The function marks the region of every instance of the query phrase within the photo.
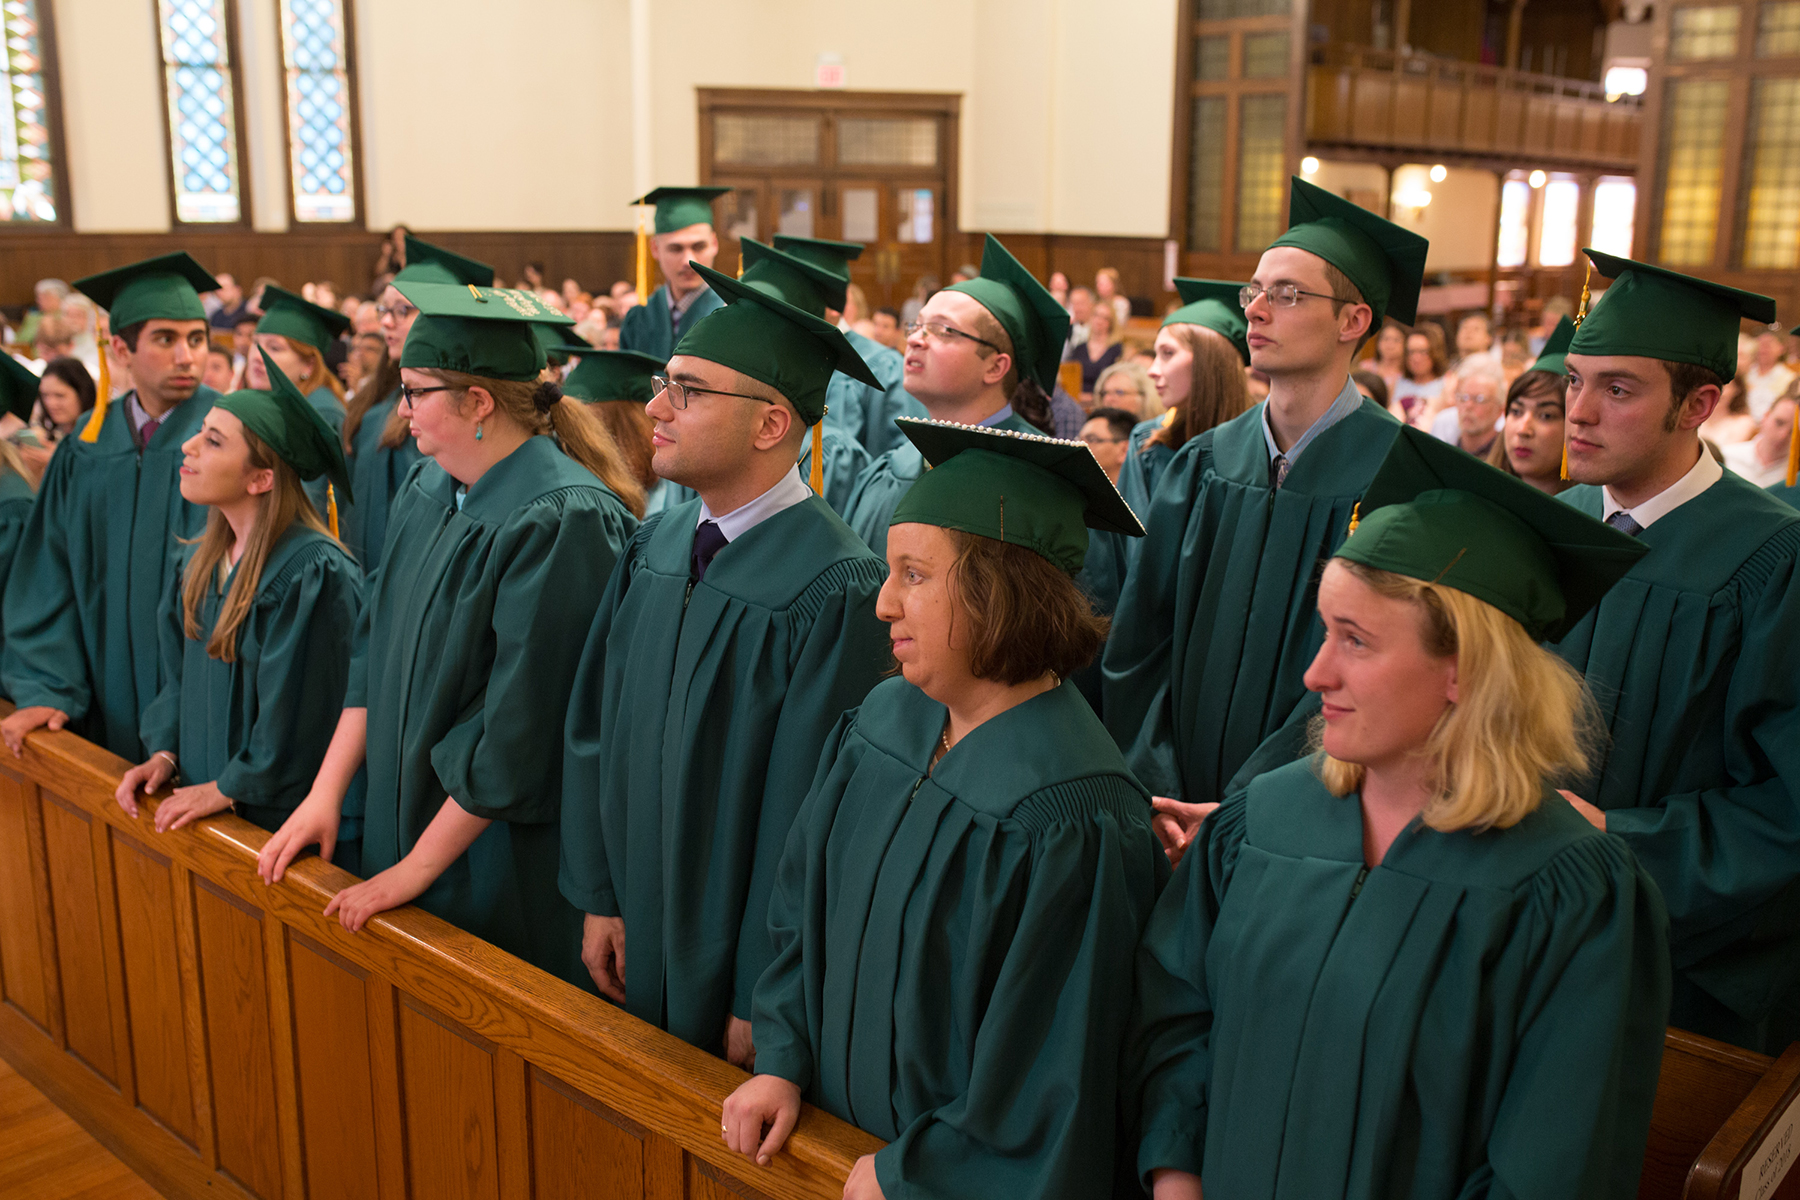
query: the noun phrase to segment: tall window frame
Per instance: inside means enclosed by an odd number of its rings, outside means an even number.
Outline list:
[[[365,228],[365,216],[354,0],[274,0],[282,75],[283,152],[286,165],[286,202],[290,226],[334,227],[359,230]],[[309,144],[296,137],[295,118],[322,98],[300,87],[304,78],[331,74],[342,74],[341,94],[330,101],[342,104],[345,109],[340,127],[346,150],[344,197],[348,202],[348,212],[342,216],[314,215],[326,207],[325,192],[306,192],[303,186],[321,168],[317,158],[330,152],[323,140]],[[292,18],[297,13],[316,16],[326,8],[334,9],[338,20],[335,45],[330,52],[342,66],[339,70],[324,68],[293,40]]]
[[[166,148],[168,153],[166,180],[172,229],[249,230],[252,226],[252,199],[241,65],[241,44],[235,0],[150,0],[155,27]],[[187,191],[176,182],[184,167],[184,147],[193,145],[180,137],[176,123],[178,103],[171,91],[180,84],[179,73],[189,61],[172,35],[179,36],[170,23],[178,16],[184,19],[200,6],[208,7],[219,21],[217,45],[226,59],[220,74],[230,95],[222,106],[229,117],[230,179],[234,186],[236,210],[234,216],[213,218],[200,215],[205,196],[224,193]],[[217,66],[203,61],[198,66]]]
[[[14,13],[0,23],[0,84],[12,93],[0,99],[0,121],[23,121],[28,114],[22,113],[18,88],[36,86],[40,103],[34,111],[39,115],[47,156],[21,152],[13,161],[18,164],[18,180],[0,182],[9,192],[33,173],[28,164],[34,161],[46,161],[52,217],[20,219],[11,216],[13,197],[8,197],[5,216],[0,216],[0,229],[9,232],[67,232],[73,229],[69,166],[63,129],[61,95],[52,0],[25,0],[35,30],[36,64],[24,62],[25,50],[15,47],[11,36]],[[23,132],[16,127],[0,131],[0,138],[10,143]]]

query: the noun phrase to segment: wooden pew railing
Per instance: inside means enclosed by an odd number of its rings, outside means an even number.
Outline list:
[[[855,1158],[880,1147],[878,1139],[808,1107],[787,1149],[765,1169],[727,1150],[719,1138],[720,1103],[745,1076],[734,1068],[412,907],[384,915],[353,936],[320,912],[350,875],[312,857],[296,864],[279,886],[266,887],[254,873],[265,832],[228,814],[168,835],[123,814],[111,796],[126,763],[70,734],[32,735],[21,760],[0,749],[0,1055],[165,1195],[329,1200],[476,1197],[837,1200]]]
[[[412,907],[385,914],[355,936],[319,914],[348,873],[309,857],[272,888],[254,874],[263,831],[228,815],[167,835],[125,815],[111,799],[124,762],[69,734],[33,734],[22,760],[0,751],[0,1054],[164,1194],[321,1200],[477,1197],[836,1200],[855,1157],[879,1148],[879,1140],[811,1108],[768,1169],[725,1150],[717,1133],[720,1104],[743,1073]],[[1800,1200],[1800,1170],[1790,1171],[1800,1137],[1800,1044],[1776,1060],[1670,1029],[1639,1195],[1645,1200]]]

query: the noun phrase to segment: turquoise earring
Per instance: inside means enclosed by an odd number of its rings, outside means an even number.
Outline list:
[[[483,426],[478,423],[475,433],[475,440],[480,441],[483,439]]]

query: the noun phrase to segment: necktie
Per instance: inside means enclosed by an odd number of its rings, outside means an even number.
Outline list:
[[[1278,454],[1273,461],[1272,466],[1274,477],[1274,488],[1278,490],[1282,486],[1291,467],[1291,462],[1285,454]]]
[[[694,539],[691,556],[692,574],[696,582],[703,581],[707,568],[720,549],[728,543],[728,539],[716,522],[707,519],[699,525]]]
[[[673,340],[679,340],[680,329],[683,312],[676,304],[671,296],[668,302],[671,324],[671,332]]]
[[[141,428],[140,433],[142,446],[147,447],[162,423],[162,417],[147,420]]]
[[[1643,527],[1625,510],[1621,509],[1615,512],[1605,519],[1605,523],[1632,537],[1638,537],[1643,531]]]

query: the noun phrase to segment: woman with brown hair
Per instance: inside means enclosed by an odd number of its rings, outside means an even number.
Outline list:
[[[141,717],[141,737],[151,756],[123,776],[115,797],[128,814],[138,816],[138,794],[158,791],[180,773],[182,783],[155,813],[157,831],[170,831],[227,808],[273,832],[305,796],[330,742],[347,687],[353,632],[362,608],[361,570],[327,531],[303,489],[304,480],[325,474],[347,493],[347,473],[337,436],[273,361],[263,364],[273,388],[233,392],[219,399],[196,435],[185,444],[180,486],[184,500],[210,508],[207,524],[164,606],[161,639],[162,687]],[[357,830],[346,826],[337,861],[354,871]]]
[[[335,311],[313,303],[274,284],[266,284],[261,295],[264,314],[257,323],[253,340],[306,397],[334,432],[341,430],[345,416],[345,398],[342,383],[326,363],[325,354],[332,342],[350,327],[350,319]],[[245,361],[244,388],[267,392],[273,389],[261,354],[251,353]],[[327,480],[321,477],[306,488],[315,509],[330,520],[335,508]]]
[[[525,293],[403,281],[395,286],[417,310],[401,357],[403,414],[426,461],[412,468],[393,502],[384,560],[372,579],[368,609],[337,730],[309,795],[264,849],[258,867],[266,879],[279,879],[296,853],[310,844],[333,849],[352,779],[367,760],[367,802],[362,850],[367,880],[339,893],[324,910],[354,933],[373,915],[410,902],[579,986],[590,979],[579,958],[582,917],[557,891],[563,723],[579,655],[614,564],[636,528],[643,493],[605,428],[588,407],[541,378],[548,357],[532,326],[571,322]]]
[[[642,491],[644,501],[635,514],[641,518],[662,511],[677,489],[654,473],[652,433],[654,423],[644,408],[653,396],[653,378],[666,372],[666,361],[638,351],[596,351],[581,354],[577,365],[562,382],[562,393],[586,404],[611,436],[625,467]]]
[[[896,506],[886,546],[890,574],[877,602],[900,670],[841,719],[779,862],[768,920],[776,956],[753,990],[755,1075],[724,1103],[722,1140],[765,1164],[781,1149],[805,1099],[890,1143],[856,1162],[843,1192],[847,1200],[920,1195],[1086,1197],[1109,1194],[1114,1172],[1118,1066],[1136,941],[1167,869],[1150,828],[1147,796],[1068,677],[1099,650],[1106,626],[1074,583],[1091,527],[1133,536],[1142,530],[1083,444],[1000,430],[902,418],[904,432],[932,465]]]
[[[1441,327],[1428,319],[1408,333],[1405,342],[1405,373],[1390,389],[1390,411],[1397,409],[1404,414],[1404,420],[1415,427],[1429,430],[1433,420],[1450,402],[1443,392],[1448,363],[1446,338]]]

